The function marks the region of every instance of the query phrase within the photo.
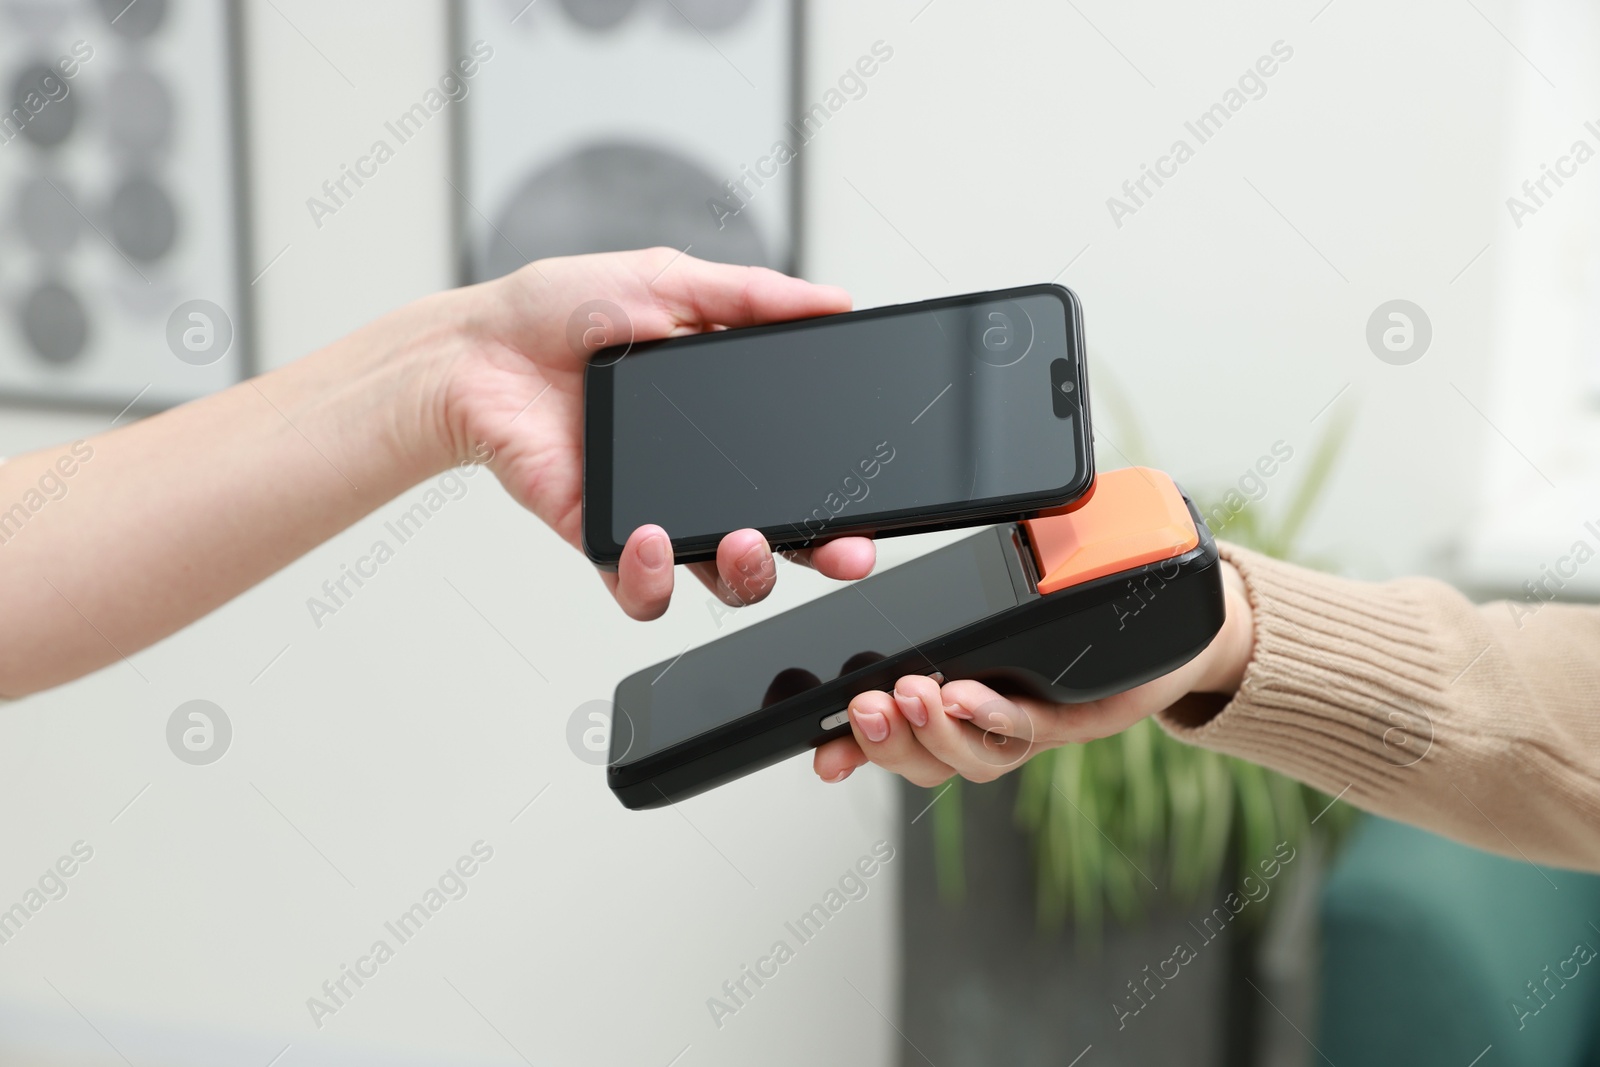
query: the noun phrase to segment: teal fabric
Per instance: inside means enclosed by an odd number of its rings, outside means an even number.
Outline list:
[[[1339,856],[1322,895],[1321,1009],[1317,1045],[1325,1059],[1339,1066],[1466,1067],[1489,1048],[1478,1067],[1600,1067],[1600,954],[1600,891],[1600,877],[1533,866],[1472,849],[1419,830],[1380,819],[1365,819]],[[1540,988],[1541,1000],[1527,989],[1530,981]]]

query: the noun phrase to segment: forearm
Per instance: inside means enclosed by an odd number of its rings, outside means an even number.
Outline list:
[[[450,462],[433,408],[434,380],[454,341],[446,315],[428,311],[425,301],[380,320],[302,360],[207,398],[78,443],[17,456],[0,466],[0,671],[0,695],[15,697],[64,682],[150,645],[217,607]]]
[[[1253,657],[1233,700],[1192,695],[1161,715],[1163,725],[1185,740],[1272,767],[1370,810],[1497,852],[1563,866],[1600,869],[1600,717],[1594,701],[1600,690],[1600,611],[1549,605],[1530,615],[1502,603],[1476,607],[1442,583],[1417,579],[1375,585],[1319,574],[1228,547],[1246,582],[1255,618]]]

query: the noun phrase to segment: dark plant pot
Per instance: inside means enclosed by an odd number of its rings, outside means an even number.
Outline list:
[[[1206,941],[1202,920],[1229,892],[1220,886],[1194,906],[1179,907],[1166,892],[1151,891],[1144,920],[1129,928],[1108,917],[1098,947],[1080,945],[1069,920],[1061,934],[1041,933],[1036,914],[1031,843],[1013,821],[1017,782],[1014,776],[985,786],[968,785],[938,803],[963,803],[966,896],[960,904],[941,901],[936,876],[932,811],[921,816],[906,832],[902,881],[902,1064],[906,1067],[1066,1067],[1092,1045],[1083,1067],[1182,1063],[1189,1067],[1247,1067],[1258,1062],[1256,1043],[1266,1005],[1244,979],[1268,989],[1255,970],[1261,931],[1238,920]],[[1158,974],[1181,942],[1195,953],[1172,980],[1162,983]],[[930,792],[906,785],[903,810],[916,813],[929,803]]]

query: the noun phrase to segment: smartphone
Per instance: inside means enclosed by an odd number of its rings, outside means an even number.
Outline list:
[[[584,379],[583,544],[589,558],[603,568],[615,568],[630,533],[649,522],[666,529],[679,563],[713,559],[720,539],[739,528],[758,528],[776,549],[792,549],[846,534],[884,535],[1012,520],[1074,505],[1094,484],[1081,306],[1072,291],[1052,283],[602,349],[589,360]]]
[[[1102,475],[1092,501],[1074,513],[996,526],[634,674],[618,684],[614,697],[607,784],[627,808],[649,808],[683,799],[851,732],[845,708],[856,694],[891,687],[905,673],[979,679],[1000,689],[1067,703],[1097,699],[1167,674],[1199,653],[1219,631],[1224,613],[1217,549],[1199,513],[1164,472],[1132,467]],[[975,732],[980,758],[1020,761],[1027,753]]]

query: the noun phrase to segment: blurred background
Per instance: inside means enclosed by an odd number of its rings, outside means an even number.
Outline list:
[[[1481,596],[1520,599],[1579,543],[1600,545],[1600,11],[1581,0],[1308,0],[1214,4],[926,0],[479,0],[332,5],[295,0],[0,0],[0,455],[84,437],[295,359],[407,300],[549,255],[660,244],[848,286],[860,307],[1056,279],[1085,304],[1100,467],[1160,465],[1218,510],[1222,535],[1367,579],[1429,573]],[[824,789],[798,759],[665,811],[624,812],[602,783],[605,700],[621,676],[823,592],[823,580],[787,566],[772,600],[728,618],[688,581],[661,623],[628,622],[581,559],[485,477],[474,478],[348,605],[318,621],[306,605],[421,487],[195,626],[118,666],[0,712],[0,909],[0,1021],[0,1062],[37,1064],[981,1064],[1600,1064],[1600,983],[1574,946],[1600,946],[1600,891],[1592,879],[1488,856],[1373,819],[1240,766],[1179,752],[1152,732],[1040,762],[1033,781],[1068,783],[1077,802],[1062,811],[1018,781],[928,793],[868,772]],[[775,976],[734,1000],[726,990],[875,847],[894,856]],[[465,855],[480,860],[461,893],[402,944],[386,929]],[[168,722],[196,699],[220,728],[209,763],[178,757]],[[1283,856],[1268,896],[1227,923],[1205,923],[1250,869]],[[380,938],[399,948],[359,984],[345,976]],[[884,543],[887,565],[949,540],[933,534]],[[1596,564],[1564,581],[1563,598],[1600,596]],[[1400,724],[1425,755],[1428,724]],[[1178,941],[1195,955],[1170,978]]]

